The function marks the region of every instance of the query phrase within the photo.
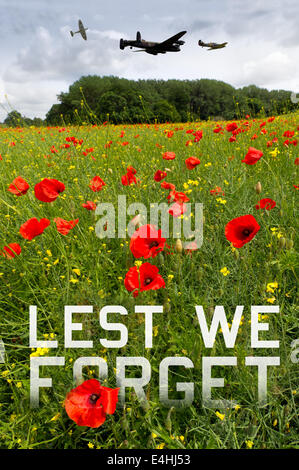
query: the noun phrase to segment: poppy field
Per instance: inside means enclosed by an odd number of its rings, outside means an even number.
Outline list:
[[[298,257],[296,246],[298,182],[298,114],[252,119],[248,116],[234,122],[212,121],[177,124],[91,125],[48,127],[0,128],[0,341],[0,448],[33,449],[246,449],[299,448],[298,383],[298,330],[297,295]],[[141,203],[150,211],[151,204],[167,203],[171,228],[175,221],[195,217],[187,209],[188,204],[202,203],[202,244],[169,234],[136,213],[126,214],[126,225],[131,221],[135,228],[131,235],[120,236],[116,229],[121,215],[117,209],[119,195],[126,196],[126,205]],[[194,306],[201,306],[210,325],[216,306],[223,306],[230,329],[237,306],[244,306],[234,347],[227,348],[221,327],[212,347],[206,347]],[[122,403],[116,377],[121,357],[143,357],[150,365],[150,378],[143,387],[146,400],[140,402],[133,387],[128,387]],[[169,367],[168,395],[170,400],[182,400],[185,393],[176,390],[177,383],[193,383],[192,403],[184,407],[166,406],[159,394],[160,363],[167,357],[186,357],[192,362],[192,367]],[[203,405],[203,357],[236,357],[237,366],[213,367],[212,377],[225,379],[223,385],[212,387],[212,399],[235,401],[232,407],[208,407]],[[44,365],[39,368],[40,378],[52,378],[52,385],[39,388],[39,407],[30,407],[31,360],[48,357],[64,358],[60,365]],[[245,365],[245,357],[279,357],[279,365],[267,367],[267,401],[262,407],[258,402],[258,367]],[[251,306],[273,306],[273,313],[259,312],[260,340],[279,340],[279,347],[251,347]],[[105,347],[103,339],[118,342],[121,331],[102,327],[105,306],[121,306],[128,314],[110,313],[107,321],[126,325],[127,339],[121,347]],[[89,314],[74,310],[72,339],[85,345],[70,348],[65,339],[65,306],[90,306]],[[98,204],[111,204],[115,209],[115,227],[105,222],[100,239],[96,227],[100,218]],[[161,311],[152,315],[152,346],[145,341],[145,313],[135,306],[161,306]],[[36,306],[36,347],[30,346],[29,306]],[[83,367],[81,380],[74,380],[74,365],[80,356],[90,358],[90,365]],[[91,358],[102,358],[107,366],[107,378],[101,378]],[[141,378],[141,366],[134,365],[126,369],[126,377]]]

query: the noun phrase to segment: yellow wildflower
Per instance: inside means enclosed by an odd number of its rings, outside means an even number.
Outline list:
[[[253,441],[249,440],[246,440],[245,443],[246,443],[246,447],[249,449],[251,449],[252,448],[254,444]]]
[[[226,267],[225,267],[224,267],[219,271],[224,275],[222,276],[226,276],[231,273],[230,272]]]
[[[218,418],[222,421],[224,420],[225,416],[225,414],[221,414],[221,413],[217,411],[216,413],[215,413]]]

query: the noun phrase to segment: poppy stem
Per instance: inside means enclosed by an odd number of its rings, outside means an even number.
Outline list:
[[[0,197],[0,201],[4,203],[4,204],[10,208],[15,212],[19,214],[21,213],[15,208],[9,204],[4,200],[1,198]]]

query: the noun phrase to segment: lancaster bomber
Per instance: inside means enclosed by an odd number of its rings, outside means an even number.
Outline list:
[[[206,47],[209,48],[208,50],[220,49],[225,47],[228,43],[227,42],[221,43],[220,44],[211,42],[209,43],[204,43],[203,41],[199,40],[198,43],[198,45],[202,47]]]
[[[89,29],[87,27],[86,29],[83,25],[82,21],[79,18],[78,23],[79,30],[75,32],[71,31],[70,32],[70,33],[73,38],[74,34],[80,33],[83,39],[86,40],[87,40],[86,32],[85,31]]]
[[[120,49],[124,51],[124,48],[130,46],[131,50],[134,47],[142,49],[134,52],[145,52],[149,54],[156,55],[160,53],[164,54],[167,52],[176,52],[180,51],[180,46],[186,42],[179,39],[187,32],[183,31],[171,37],[160,43],[156,42],[151,42],[141,39],[141,33],[138,31],[136,35],[136,40],[128,40],[120,39]]]

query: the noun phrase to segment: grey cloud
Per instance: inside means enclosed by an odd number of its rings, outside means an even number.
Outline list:
[[[199,20],[195,20],[189,27],[189,29],[191,33],[196,32],[200,32],[204,30],[211,29],[209,28],[215,27],[215,22],[211,21]]]

